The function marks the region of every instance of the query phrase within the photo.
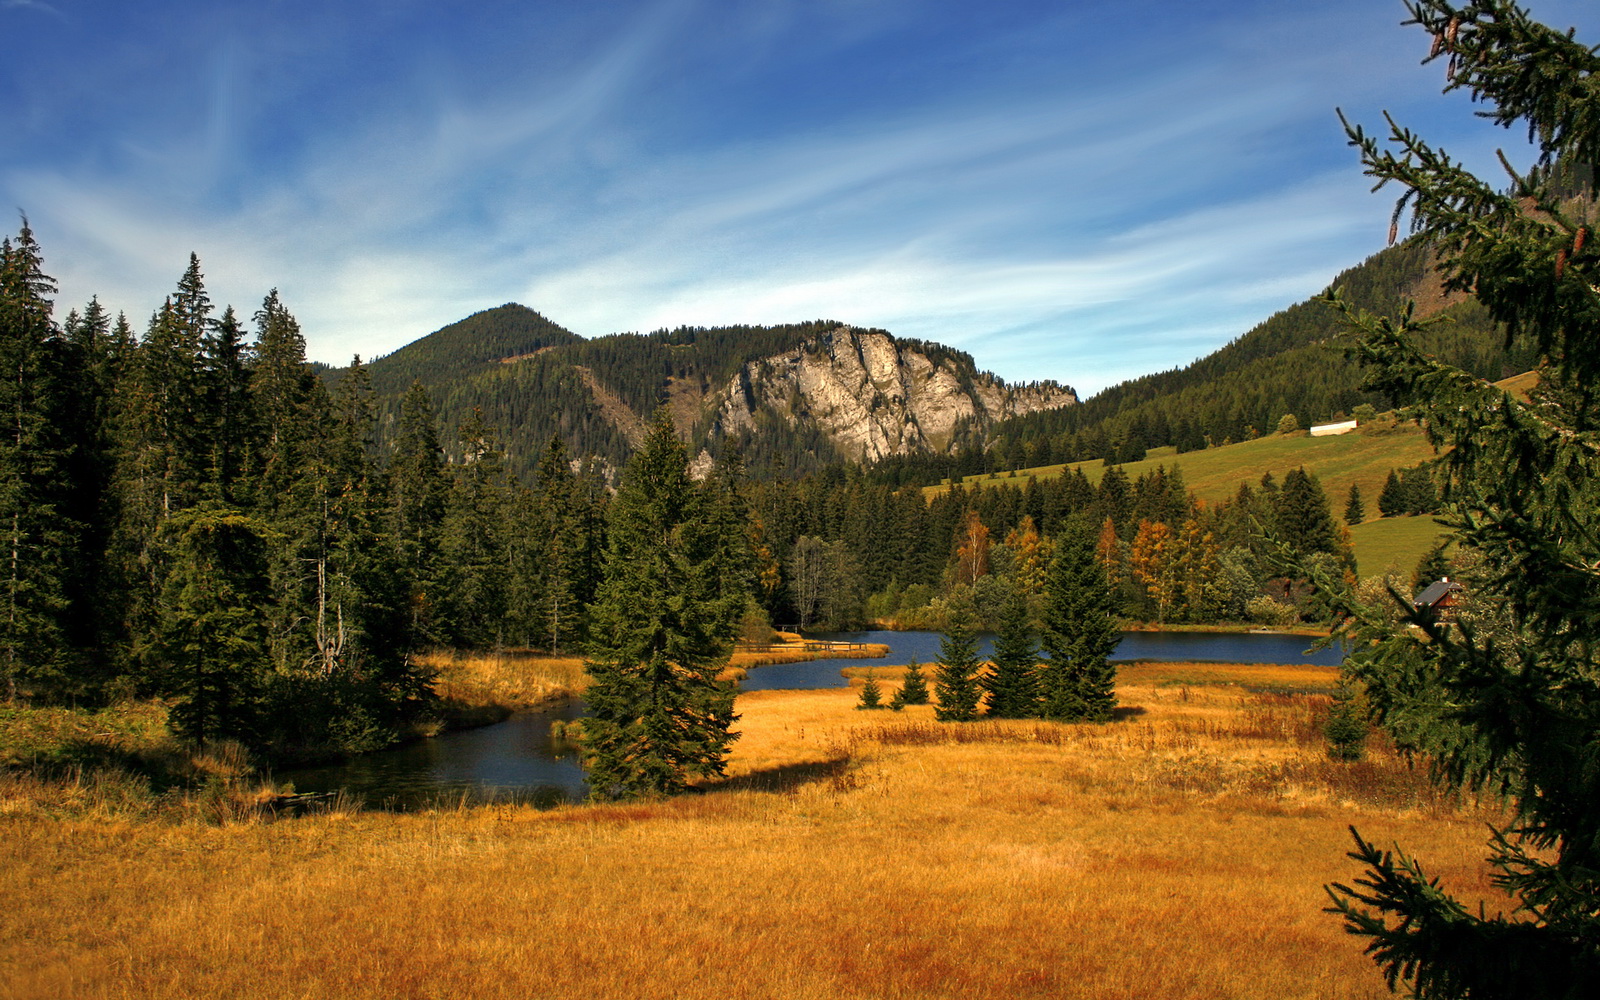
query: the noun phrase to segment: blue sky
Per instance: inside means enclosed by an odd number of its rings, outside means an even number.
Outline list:
[[[142,327],[197,251],[214,299],[249,315],[273,286],[305,327],[311,357],[335,363],[382,354],[476,310],[518,300],[584,337],[686,324],[777,323],[825,317],[957,345],[1008,380],[1055,378],[1087,392],[1208,353],[1383,246],[1392,196],[1372,193],[1336,122],[1335,107],[1374,127],[1384,109],[1486,173],[1497,144],[1526,163],[1522,137],[1476,121],[1464,95],[1441,96],[1442,64],[1418,65],[1428,45],[1396,0],[1034,2],[911,0],[540,0],[449,5],[421,2],[86,3],[76,0],[0,0],[0,204],[26,211],[61,287],[58,315],[94,294]],[[1600,42],[1600,10],[1585,0],[1534,0],[1533,15]]]

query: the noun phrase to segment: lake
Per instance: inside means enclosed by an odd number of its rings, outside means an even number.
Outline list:
[[[521,713],[494,725],[448,733],[327,766],[287,770],[276,775],[303,793],[344,791],[373,807],[406,810],[460,802],[523,802],[541,806],[580,800],[588,793],[583,772],[572,752],[549,739],[551,722],[581,717],[584,707],[580,700],[548,709]],[[1344,656],[1335,648],[1304,656],[1312,638],[1266,633],[1126,632],[1112,658],[1120,660],[1204,661],[1338,665]],[[905,664],[911,657],[928,664],[938,657],[941,634],[927,631],[868,631],[844,633],[812,633],[811,638],[887,644],[891,651],[887,657],[826,659],[753,668],[740,686],[743,691],[848,687],[839,670],[853,666]],[[991,637],[983,636],[980,655],[989,655]]]
[[[1133,632],[1124,632],[1112,660],[1203,661],[1270,664],[1339,665],[1343,660],[1343,651],[1332,647],[1307,656],[1304,651],[1315,642],[1312,638],[1274,633]],[[938,658],[941,633],[929,631],[869,631],[841,633],[810,633],[808,638],[887,644],[891,654],[881,658],[836,658],[753,668],[740,688],[744,690],[832,688],[848,686],[848,681],[838,673],[845,667],[904,664],[912,657],[925,664]],[[992,636],[982,636],[979,657],[990,656]]]

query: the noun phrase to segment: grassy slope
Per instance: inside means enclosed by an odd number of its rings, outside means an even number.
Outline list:
[[[1341,515],[1351,483],[1359,487],[1370,519],[1351,530],[1361,574],[1380,573],[1392,564],[1407,573],[1443,532],[1429,517],[1379,519],[1376,502],[1390,469],[1411,466],[1435,456],[1419,427],[1381,422],[1357,432],[1333,437],[1312,438],[1306,433],[1267,436],[1250,441],[1178,455],[1171,448],[1155,449],[1146,460],[1121,466],[1132,480],[1159,466],[1180,469],[1189,488],[1204,502],[1215,503],[1232,496],[1242,481],[1255,486],[1268,471],[1280,481],[1288,470],[1301,466],[1318,475],[1337,519]],[[1057,465],[1018,471],[1016,478],[977,476],[964,480],[970,485],[1021,484],[1030,474],[1042,479],[1058,477],[1068,466]],[[1105,469],[1101,461],[1078,463],[1092,482],[1098,482]],[[948,487],[929,487],[925,493],[943,492]]]
[[[1360,573],[1365,576],[1384,573],[1392,569],[1407,577],[1422,556],[1448,532],[1430,516],[1373,519],[1351,528]]]
[[[725,787],[666,802],[553,809],[490,807],[411,815],[335,813],[273,823],[165,824],[106,817],[56,821],[31,811],[25,796],[0,799],[0,994],[9,997],[499,997],[848,998],[1129,996],[1266,998],[1388,997],[1380,976],[1324,907],[1323,884],[1355,877],[1346,823],[1379,843],[1401,842],[1466,900],[1502,905],[1481,862],[1484,814],[1443,803],[1387,748],[1357,766],[1327,762],[1316,726],[1324,695],[1252,695],[1249,667],[1225,675],[1143,664],[1124,669],[1118,690],[1132,717],[1109,726],[933,722],[927,706],[896,713],[854,711],[855,690],[750,693],[739,698],[742,736]]]

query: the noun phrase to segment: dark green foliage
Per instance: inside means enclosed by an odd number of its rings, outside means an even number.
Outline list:
[[[1447,553],[1452,544],[1449,539],[1431,547],[1418,561],[1411,578],[1412,597],[1431,584],[1444,578],[1450,573],[1451,561]]]
[[[593,716],[585,721],[585,760],[592,792],[598,799],[668,794],[684,790],[692,778],[722,775],[728,746],[734,741],[733,684],[716,680],[731,650],[747,597],[735,584],[740,567],[730,565],[730,540],[722,536],[716,508],[726,501],[689,479],[686,451],[663,411],[628,466],[611,507],[606,575],[591,615],[588,669],[593,680],[586,695]]]
[[[860,694],[857,708],[863,710],[875,710],[883,708],[881,687],[873,671],[869,669]]]
[[[1503,192],[1482,181],[1413,134],[1395,126],[1385,144],[1349,128],[1370,175],[1404,190],[1396,214],[1411,206],[1413,227],[1437,250],[1448,288],[1474,294],[1514,341],[1520,338],[1548,359],[1534,403],[1527,404],[1424,351],[1416,339],[1421,325],[1408,308],[1392,319],[1345,310],[1371,383],[1414,408],[1443,457],[1445,522],[1457,530],[1467,591],[1456,627],[1409,614],[1414,629],[1393,630],[1379,611],[1342,597],[1354,649],[1348,669],[1364,683],[1373,713],[1404,750],[1426,754],[1441,782],[1505,799],[1516,815],[1512,829],[1495,834],[1488,850],[1496,881],[1514,900],[1505,915],[1468,910],[1413,860],[1358,839],[1352,857],[1367,869],[1353,884],[1330,887],[1335,910],[1382,969],[1391,986],[1425,998],[1593,997],[1600,960],[1600,768],[1594,767],[1600,705],[1594,650],[1600,647],[1600,410],[1593,392],[1600,366],[1600,308],[1596,308],[1596,249],[1586,237],[1594,218],[1593,166],[1600,160],[1600,114],[1596,114],[1600,57],[1566,33],[1549,30],[1503,0],[1480,0],[1462,9],[1432,0],[1408,5],[1448,65],[1448,88],[1468,90],[1500,124],[1527,125],[1543,161]]]
[[[449,325],[370,363],[375,392],[388,396],[401,396],[414,381],[436,386],[498,366],[503,360],[528,355],[546,348],[581,342],[581,338],[522,305],[512,303],[484,310]]]
[[[981,664],[977,655],[979,643],[973,609],[968,601],[958,596],[950,602],[935,675],[935,718],[941,721],[971,721],[977,718],[982,689],[977,679]]]
[[[415,381],[405,396],[395,448],[388,468],[389,502],[386,520],[387,534],[406,588],[405,601],[411,630],[421,640],[444,642],[445,627],[440,609],[439,581],[440,533],[449,492],[435,416],[427,390]]]
[[[1342,761],[1359,761],[1364,756],[1366,742],[1370,728],[1364,704],[1355,685],[1347,677],[1342,677],[1335,688],[1329,714],[1323,727],[1330,758]]]
[[[503,644],[508,620],[510,588],[510,515],[514,489],[508,478],[496,434],[474,412],[458,431],[464,460],[457,466],[439,532],[440,567],[436,584],[439,605],[434,626],[453,645],[484,648]]]
[[[913,658],[907,665],[902,687],[897,693],[897,697],[904,705],[920,705],[929,703],[929,694],[926,683],[926,679],[918,662]]]
[[[0,682],[9,698],[21,689],[47,689],[63,680],[70,585],[68,560],[72,558],[74,525],[66,519],[71,484],[63,435],[67,360],[51,318],[54,281],[42,272],[42,256],[25,218],[17,241],[0,244]]]
[[[1344,549],[1326,497],[1316,476],[1301,467],[1288,471],[1276,496],[1276,522],[1274,526],[1279,537],[1302,557],[1317,553],[1344,556]]]
[[[219,737],[257,744],[262,721],[264,688],[269,667],[264,622],[258,610],[269,600],[266,552],[260,526],[240,512],[209,501],[171,517],[162,529],[171,549],[170,566],[162,591],[159,634],[152,652],[152,673],[163,678],[166,689],[181,693],[169,716],[175,731],[199,745]]]
[[[1398,470],[1391,470],[1379,498],[1379,513],[1385,517],[1438,513],[1440,506],[1439,490],[1429,463],[1423,463],[1414,467]]]
[[[1002,718],[1029,718],[1039,715],[1038,652],[1034,637],[1034,629],[1026,595],[1014,587],[1004,604],[993,645],[992,670],[985,680],[985,688],[988,693],[987,711],[989,715]]]
[[[1074,521],[1057,537],[1057,552],[1046,581],[1043,628],[1040,641],[1050,660],[1040,668],[1041,716],[1061,721],[1109,721],[1115,712],[1115,668],[1108,660],[1121,638],[1114,610],[1114,599],[1105,572],[1095,553],[1095,539],[1083,523]]]
[[[1347,496],[1347,500],[1343,516],[1345,523],[1352,526],[1360,524],[1365,520],[1366,514],[1358,484],[1352,483]]]

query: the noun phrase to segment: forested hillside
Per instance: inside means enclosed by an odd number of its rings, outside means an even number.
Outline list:
[[[1151,448],[1166,446],[1188,451],[1272,433],[1286,413],[1294,415],[1300,426],[1342,418],[1364,403],[1386,410],[1394,402],[1361,387],[1362,371],[1344,357],[1343,323],[1334,309],[1313,299],[1279,312],[1217,351],[1186,366],[1120,383],[1072,408],[1019,416],[990,430],[984,455],[968,454],[954,461],[914,457],[883,462],[879,474],[891,482],[934,483],[945,477],[1086,460],[1137,461]],[[1519,344],[1509,348],[1480,305],[1471,300],[1452,300],[1441,293],[1426,243],[1414,239],[1386,249],[1331,281],[1357,307],[1384,314],[1396,313],[1405,299],[1417,300],[1419,314],[1437,318],[1425,337],[1423,347],[1446,362],[1492,380],[1530,369],[1536,360],[1532,348]]]
[[[644,334],[621,333],[585,341],[523,306],[511,304],[482,312],[421,339],[369,365],[379,410],[379,447],[390,447],[398,430],[402,396],[413,380],[429,389],[445,428],[458,427],[476,413],[497,429],[510,468],[518,475],[530,475],[551,436],[560,436],[573,453],[619,467],[631,453],[656,409],[665,405],[693,451],[717,456],[734,447],[758,475],[788,475],[811,471],[853,456],[841,447],[839,422],[824,427],[827,416],[848,392],[818,384],[844,372],[816,372],[815,362],[842,338],[857,347],[863,341],[889,345],[895,368],[909,366],[926,379],[938,380],[950,406],[968,415],[952,417],[953,430],[932,439],[914,433],[896,446],[941,453],[982,444],[984,429],[1006,413],[1013,399],[1026,399],[1028,407],[1074,403],[1071,391],[1051,383],[1027,387],[1020,395],[977,368],[970,356],[939,344],[893,337],[885,331],[857,329],[829,320],[771,326],[687,327]],[[870,411],[878,421],[911,429],[921,426],[906,389],[889,384],[905,374],[873,370],[878,386],[862,372],[852,373]],[[805,361],[812,376],[771,394],[749,385],[748,365],[763,372]],[[460,459],[460,444],[448,432],[442,444],[451,460]],[[726,405],[735,392],[745,397],[730,412]],[[333,385],[340,372],[331,370],[324,377]]]
[[[467,317],[367,364],[374,391],[382,395],[401,395],[415,379],[430,385],[439,385],[485,371],[507,359],[527,356],[546,348],[580,342],[580,338],[523,305],[508,303]]]

